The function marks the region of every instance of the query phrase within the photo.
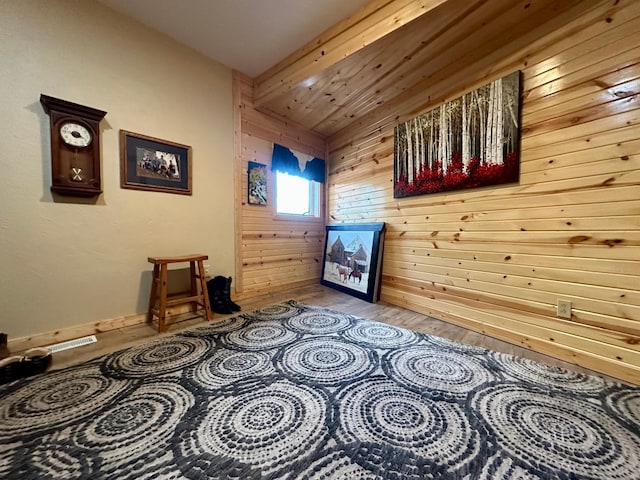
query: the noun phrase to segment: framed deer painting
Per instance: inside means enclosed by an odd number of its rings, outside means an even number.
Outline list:
[[[385,222],[379,223],[326,225],[325,247],[321,283],[328,286],[370,302],[376,302],[379,296],[380,276],[385,228]]]

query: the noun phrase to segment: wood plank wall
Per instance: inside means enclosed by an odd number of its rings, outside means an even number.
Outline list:
[[[486,58],[472,64],[460,64],[455,78],[436,81],[423,90],[389,103],[328,139],[329,160],[328,213],[331,222],[388,222],[382,274],[381,300],[443,319],[504,340],[623,379],[640,385],[640,1],[594,1],[577,20],[562,26],[506,58]],[[512,71],[523,71],[523,102],[520,183],[514,185],[400,199],[393,199],[393,129],[396,124]],[[574,313],[569,321],[555,317],[557,299],[571,300]]]
[[[235,71],[233,78],[236,122],[235,134],[236,138],[236,269],[235,289],[238,299],[319,282],[324,240],[324,212],[326,208],[323,193],[321,209],[323,216],[315,221],[277,217],[275,203],[275,182],[270,170],[272,150],[274,142],[301,152],[325,158],[325,138],[305,129],[263,114],[255,110],[253,104],[253,83],[251,79]],[[247,171],[249,160],[267,165],[268,174],[267,187],[268,198],[266,206],[249,205],[247,201],[248,179]]]

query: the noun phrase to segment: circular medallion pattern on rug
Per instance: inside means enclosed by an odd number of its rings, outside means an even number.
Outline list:
[[[345,444],[361,443],[380,444],[407,450],[437,465],[444,466],[453,466],[457,469],[463,468],[469,462],[473,461],[480,448],[477,431],[472,427],[460,406],[455,403],[430,400],[383,377],[369,377],[364,380],[347,385],[337,396],[339,400],[336,413],[339,426],[338,438]],[[402,462],[402,457],[398,455],[398,459],[386,458],[389,463],[396,461]],[[402,471],[402,464],[395,467]]]
[[[349,315],[337,312],[329,312],[325,310],[320,310],[312,309],[307,311],[302,312],[295,316],[287,319],[286,325],[293,330],[303,333],[312,333],[315,335],[321,335],[340,332],[346,329],[352,324],[352,320]]]
[[[564,471],[569,479],[573,475],[591,478],[598,471],[598,478],[634,478],[638,473],[640,462],[640,445],[635,438],[612,419],[597,405],[588,401],[563,395],[553,395],[518,385],[497,385],[478,391],[471,400],[471,407],[484,419],[486,428],[495,433],[496,440],[503,449],[532,468],[540,468],[547,472]]]
[[[538,362],[522,357],[518,357],[499,352],[489,352],[489,356],[497,360],[501,369],[508,373],[512,377],[530,382],[543,382],[559,389],[574,389],[585,394],[598,394],[604,387],[604,381],[601,377],[587,375],[574,371],[570,371],[561,367]]]
[[[494,380],[493,374],[474,357],[438,348],[427,344],[409,347],[390,352],[383,361],[383,368],[388,371],[388,375],[410,390],[427,391],[434,398],[441,397],[447,399],[456,398],[460,399],[464,398],[474,389],[485,382]]]
[[[199,361],[214,346],[207,340],[202,338],[182,336],[178,335],[159,339],[152,342],[109,355],[103,361],[103,374],[118,378],[145,378],[151,374],[158,375],[181,370]]]
[[[266,309],[262,320],[246,314],[198,330],[167,337],[76,366],[0,386],[0,477],[14,479],[121,479],[258,480],[263,479],[422,480],[427,479],[504,480],[579,479],[584,480],[639,479],[640,466],[640,389],[620,382],[611,382],[417,333],[342,314],[293,302]],[[291,315],[292,309],[301,312],[300,320]]]
[[[489,458],[482,467],[481,471],[477,475],[472,478],[475,480],[546,480],[546,478],[541,479],[541,477],[530,472],[521,466],[508,455],[502,451]]]
[[[128,389],[132,383],[128,381],[116,380],[103,376],[98,365],[94,363],[72,370],[53,371],[45,375],[37,377],[37,381],[29,383],[6,395],[0,403],[0,443],[9,443],[13,439],[30,436],[35,432],[41,432],[41,429],[58,429],[94,414],[96,410],[102,408]]]
[[[223,397],[211,398],[209,402],[199,406],[197,417],[191,416],[185,431],[181,435],[180,456],[193,455],[203,451],[259,468],[264,472],[270,472],[297,460],[302,455],[314,451],[325,442],[328,435],[326,423],[328,401],[320,391],[303,385],[297,385],[285,380],[281,380],[268,385],[255,388],[251,391],[242,391],[237,394]]]
[[[207,453],[201,453],[189,456],[185,456],[179,455],[176,461],[178,467],[177,471],[167,472],[166,476],[158,478],[174,479],[179,480],[185,479],[192,480],[265,480],[260,470],[246,464],[227,458]]]
[[[377,475],[354,462],[342,452],[330,452],[308,465],[305,465],[304,470],[300,472],[298,478],[305,479],[319,479],[364,480],[384,480],[382,476]]]
[[[605,404],[608,410],[612,412],[624,423],[628,425],[635,431],[640,432],[640,391],[622,387],[619,391],[615,391],[608,394],[605,400]]]
[[[42,442],[22,447],[8,464],[9,468],[4,479],[51,479],[62,478],[72,480],[86,478],[86,473],[94,470],[100,463],[97,453],[77,447],[69,448],[68,440],[62,435],[56,433],[42,437]]]
[[[299,334],[288,329],[278,321],[258,321],[248,325],[241,330],[228,333],[223,338],[224,342],[231,348],[237,347],[241,349],[262,351],[268,349],[280,347],[291,343],[299,338]]]
[[[249,313],[252,319],[269,321],[274,319],[281,320],[293,317],[307,310],[306,306],[300,305],[291,299],[290,301],[280,303]]]
[[[264,352],[253,351],[249,352],[222,349],[218,349],[210,358],[204,360],[193,368],[192,374],[187,373],[188,377],[197,384],[212,389],[220,388],[224,386],[230,385],[241,379],[256,376],[260,377],[275,372],[270,355]]]
[[[189,336],[208,336],[231,331],[237,330],[243,327],[249,320],[241,316],[236,316],[219,319],[218,318],[204,326],[198,327],[192,330],[182,332],[178,335]]]
[[[336,337],[314,337],[305,339],[283,349],[277,358],[276,365],[283,374],[293,380],[306,383],[329,386],[349,383],[370,373],[377,367],[377,356],[375,352],[367,350],[359,346],[344,341]]]
[[[113,470],[125,462],[135,464],[138,459],[146,459],[165,452],[168,447],[162,448],[173,435],[174,430],[183,416],[194,404],[193,394],[179,384],[168,381],[158,381],[141,385],[128,396],[95,417],[74,434],[74,443],[86,449],[101,452],[101,457]]]
[[[345,337],[355,342],[376,348],[392,348],[411,344],[419,341],[419,336],[408,330],[397,328],[393,326],[371,321],[364,322],[360,321],[354,321],[353,327],[343,333]]]
[[[446,348],[446,349],[466,354],[482,355],[488,352],[486,348],[474,345],[468,344],[463,344],[447,338],[427,335],[426,339],[430,343],[434,345]]]

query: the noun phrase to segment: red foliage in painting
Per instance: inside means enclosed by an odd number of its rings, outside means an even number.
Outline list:
[[[460,152],[454,152],[447,168],[446,174],[447,176],[453,174],[462,173],[464,168],[463,162],[462,160],[462,156]]]
[[[401,175],[397,180],[395,186],[395,198],[428,193],[437,193],[513,182],[518,180],[519,170],[518,156],[516,152],[510,152],[505,156],[504,164],[482,163],[479,158],[471,158],[465,169],[460,152],[454,152],[444,172],[440,161],[435,161],[430,168],[426,168],[413,173],[414,181],[409,183],[405,175]]]
[[[472,157],[474,158],[471,158],[467,167],[467,175],[470,176],[474,175],[480,165],[480,159],[476,157]]]

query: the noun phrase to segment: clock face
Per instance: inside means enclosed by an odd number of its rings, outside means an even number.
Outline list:
[[[90,132],[86,127],[74,122],[66,122],[60,128],[60,135],[64,142],[68,145],[81,148],[90,145],[92,140],[92,136]]]

